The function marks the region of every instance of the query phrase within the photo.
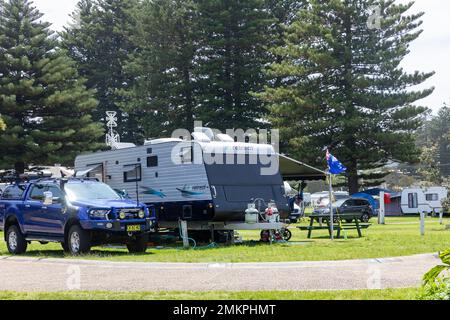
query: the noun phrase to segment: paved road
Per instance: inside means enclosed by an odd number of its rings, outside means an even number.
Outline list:
[[[424,273],[439,262],[437,255],[425,254],[394,258],[336,261],[261,263],[237,263],[233,264],[195,263],[132,263],[60,259],[48,259],[9,257],[0,257],[0,290],[25,291],[105,290],[110,291],[200,291],[223,290],[227,291],[254,290],[328,290],[394,288],[418,286]]]

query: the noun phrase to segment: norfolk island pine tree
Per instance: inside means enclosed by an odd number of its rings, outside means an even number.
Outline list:
[[[299,11],[296,21],[286,28],[284,43],[271,49],[274,54],[282,57],[281,62],[271,64],[266,70],[268,75],[274,79],[282,78],[281,83],[267,86],[262,94],[257,94],[267,105],[270,111],[269,119],[273,127],[279,128],[286,142],[282,147],[288,150],[292,155],[312,163],[324,163],[324,148],[329,147],[331,152],[346,165],[349,192],[358,192],[360,178],[374,179],[373,184],[379,184],[385,173],[364,175],[362,170],[382,168],[389,160],[404,162],[417,162],[419,152],[415,146],[413,134],[420,125],[426,108],[414,105],[415,101],[422,99],[433,92],[433,88],[414,92],[410,87],[421,84],[435,73],[418,73],[408,74],[399,65],[409,52],[409,44],[419,36],[422,13],[406,15],[413,4],[401,5],[393,1],[327,0],[323,1],[311,0],[307,7]],[[373,28],[367,23],[372,12],[368,9],[375,5],[380,7],[382,15],[379,26]]]
[[[9,0],[1,3],[2,8],[0,18],[0,112],[9,130],[0,135],[0,165],[5,168],[15,167],[20,174],[29,163],[49,165],[56,163],[71,165],[75,156],[83,151],[95,150],[103,145],[97,142],[103,131],[100,124],[92,122],[90,113],[97,104],[92,91],[86,90],[83,79],[78,76],[74,63],[58,45],[56,38],[49,28],[50,24],[42,21],[42,14],[32,6],[32,2],[27,0]]]

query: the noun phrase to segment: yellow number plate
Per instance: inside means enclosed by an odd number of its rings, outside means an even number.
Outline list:
[[[132,232],[141,231],[141,226],[139,225],[128,225],[126,229],[128,233],[129,232]]]

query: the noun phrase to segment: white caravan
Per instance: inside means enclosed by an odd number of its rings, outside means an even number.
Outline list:
[[[266,163],[267,157],[276,160],[279,156],[271,145],[237,142],[227,135],[207,135],[202,132],[194,132],[192,141],[169,138],[148,141],[142,146],[93,153],[78,156],[75,161],[76,176],[95,177],[119,191],[125,190],[129,196],[145,203],[155,205],[160,226],[166,227],[177,226],[179,218],[188,221],[190,227],[201,222],[220,221],[244,221],[245,213],[249,203],[258,200],[258,203],[275,203],[283,219],[289,215],[289,209],[281,175],[277,165],[275,170],[268,170],[272,164]],[[266,170],[268,174],[261,174]],[[213,157],[215,161],[210,161]]]
[[[401,209],[403,214],[417,214],[421,212],[424,212],[428,214],[432,213],[437,214],[443,211],[442,203],[447,197],[447,189],[444,187],[430,187],[426,188],[414,187],[404,189],[401,193]]]

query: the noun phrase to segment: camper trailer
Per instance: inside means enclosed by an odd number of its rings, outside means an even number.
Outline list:
[[[411,214],[417,214],[423,212],[430,214],[437,214],[443,210],[442,201],[447,198],[447,189],[444,187],[431,187],[427,188],[413,187],[411,188],[407,188],[403,190],[400,195],[400,204],[402,213],[406,215]]]
[[[76,176],[95,177],[119,191],[125,191],[130,197],[142,202],[156,205],[159,227],[170,228],[177,228],[179,220],[187,220],[189,229],[194,228],[205,229],[209,222],[244,222],[245,212],[250,203],[254,203],[258,209],[263,211],[272,203],[276,205],[281,218],[288,218],[289,209],[283,185],[283,180],[278,169],[274,171],[269,160],[277,161],[278,155],[271,145],[237,142],[228,135],[221,134],[215,135],[209,130],[202,129],[202,132],[192,132],[193,140],[183,140],[175,138],[161,139],[146,141],[144,145],[77,156],[75,163]]]
[[[443,202],[447,197],[447,189],[444,187],[430,187],[426,188],[416,187],[404,188],[401,192],[394,193],[390,193],[390,203],[385,204],[386,215],[416,215],[424,211],[427,214],[437,214],[443,211]]]

